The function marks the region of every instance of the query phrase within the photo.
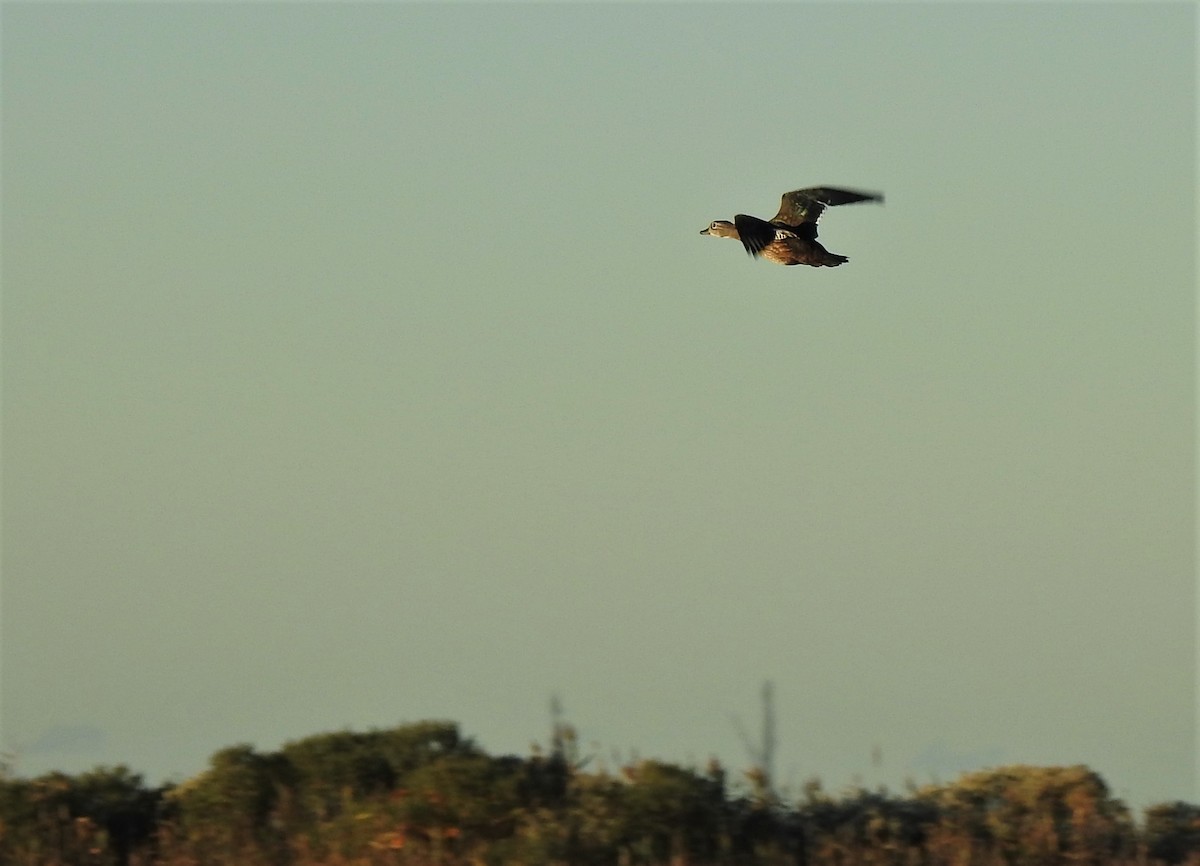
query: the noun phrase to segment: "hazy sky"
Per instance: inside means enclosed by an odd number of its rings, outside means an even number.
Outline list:
[[[266,750],[315,732],[451,718],[490,751],[523,753],[548,735],[552,693],[596,754],[749,765],[733,717],[756,729],[760,683],[775,682],[780,782],[901,786],[988,765],[1088,763],[1133,805],[1196,796],[1194,394],[1197,11],[1192,4],[23,4],[3,4],[3,745],[24,774],[123,762],[154,780],[195,775],[215,750],[244,741]],[[852,261],[839,269],[784,268],[747,258],[738,244],[697,234],[710,220],[744,212],[771,217],[784,190],[817,183],[883,190],[888,203],[833,209],[821,224],[824,243]]]

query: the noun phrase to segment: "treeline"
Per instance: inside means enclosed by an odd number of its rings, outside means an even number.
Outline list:
[[[1153,806],[1137,822],[1096,773],[1085,767],[1007,767],[965,775],[954,783],[914,788],[903,794],[858,789],[834,797],[812,782],[796,802],[786,802],[769,790],[762,773],[752,770],[733,782],[717,762],[701,770],[652,760],[633,761],[611,770],[580,760],[572,729],[559,724],[550,748],[527,757],[490,756],[461,734],[454,723],[429,721],[381,731],[326,733],[289,743],[275,753],[237,745],[214,754],[206,771],[183,783],[150,788],[124,767],[101,768],[76,776],[54,773],[31,779],[0,775],[0,863],[13,866],[423,866],[657,866],[858,866],[1092,866],[1096,864],[1200,864],[1200,807],[1179,802]]]

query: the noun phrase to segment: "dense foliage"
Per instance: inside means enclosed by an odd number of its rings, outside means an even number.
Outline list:
[[[0,774],[0,863],[21,866],[378,866],[384,864],[626,866],[722,864],[744,866],[1057,866],[1126,863],[1200,864],[1200,807],[1183,803],[1156,804],[1138,823],[1089,768],[1011,766],[969,774],[951,784],[909,790],[903,795],[857,789],[834,797],[812,782],[798,802],[787,803],[764,786],[762,772],[751,771],[735,786],[716,762],[701,770],[650,760],[635,761],[610,771],[579,760],[569,726],[556,729],[551,750],[525,758],[487,755],[448,722],[427,721],[386,730],[319,734],[263,754],[244,744],[218,751],[203,774],[177,785],[150,787],[124,767],[102,768],[77,776],[54,773],[32,779]]]

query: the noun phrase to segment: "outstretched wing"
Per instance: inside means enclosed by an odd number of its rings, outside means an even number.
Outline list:
[[[795,227],[809,223],[813,224],[812,234],[815,238],[815,227],[826,207],[868,201],[883,202],[883,194],[864,192],[828,187],[814,187],[787,192],[782,197],[780,209],[771,222],[791,227]]]
[[[747,253],[753,256],[758,256],[762,251],[766,247],[776,239],[779,227],[771,223],[752,216],[739,214],[734,216],[734,224],[738,232],[739,237]]]

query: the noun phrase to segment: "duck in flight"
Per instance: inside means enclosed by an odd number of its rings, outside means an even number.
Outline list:
[[[781,265],[803,264],[815,267],[835,267],[848,261],[847,257],[828,252],[817,240],[817,224],[826,207],[868,201],[883,202],[883,194],[826,187],[812,187],[788,192],[783,195],[779,212],[769,221],[742,214],[735,215],[733,222],[716,220],[700,233],[705,235],[740,239],[747,253]]]

